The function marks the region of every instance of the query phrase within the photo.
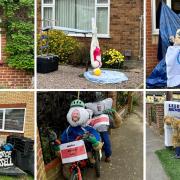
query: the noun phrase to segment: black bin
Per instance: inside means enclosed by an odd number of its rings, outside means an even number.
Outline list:
[[[59,57],[55,55],[49,55],[45,56],[38,56],[37,59],[37,72],[40,73],[48,73],[58,70],[58,67]]]
[[[16,166],[25,171],[30,172],[33,176],[34,174],[34,140],[21,136],[14,135],[10,135],[9,137],[8,135],[6,142],[11,144],[15,147],[14,148],[12,156],[13,162]]]

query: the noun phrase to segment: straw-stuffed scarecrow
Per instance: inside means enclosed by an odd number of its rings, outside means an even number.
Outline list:
[[[171,117],[166,116],[164,121],[166,125],[171,125],[173,129],[172,142],[176,152],[176,158],[180,158],[180,119],[178,119]]]

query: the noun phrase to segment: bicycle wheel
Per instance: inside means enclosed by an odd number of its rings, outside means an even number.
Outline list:
[[[76,169],[74,169],[71,175],[70,180],[82,180],[82,175],[80,170],[79,174],[80,173],[79,175],[78,172]]]
[[[95,157],[95,167],[96,177],[100,177],[100,156],[99,151],[95,151],[94,155]]]
[[[79,180],[77,171],[75,170],[74,170],[71,175],[70,180]]]

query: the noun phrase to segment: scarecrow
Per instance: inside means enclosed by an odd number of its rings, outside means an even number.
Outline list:
[[[94,118],[88,120],[88,124],[94,128],[100,133],[102,140],[104,144],[105,160],[105,162],[110,162],[112,153],[111,144],[109,134],[109,128],[118,128],[122,122],[122,120],[121,118],[113,108],[112,110],[112,102],[113,102],[111,98],[108,98],[101,101],[92,103],[86,103],[85,105],[87,109],[93,111]],[[114,113],[116,117],[116,118],[113,117]]]
[[[172,128],[172,133],[169,134],[170,137],[171,135],[170,139],[172,136],[172,140],[171,138],[173,146],[175,149],[175,153],[176,153],[175,157],[179,159],[180,159],[180,119],[177,119],[172,117],[166,116],[164,119],[165,126],[166,125],[171,126]]]

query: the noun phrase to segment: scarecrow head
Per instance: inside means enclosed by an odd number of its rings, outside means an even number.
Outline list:
[[[108,109],[111,109],[112,107],[112,102],[113,102],[112,98],[108,98],[101,101],[92,103],[87,103],[85,104],[86,108],[90,109],[92,110],[94,115],[99,115],[103,114],[104,111]]]
[[[174,36],[170,36],[170,42],[175,45],[180,45],[180,29],[178,29],[176,33],[176,34],[175,38]]]
[[[73,101],[72,102],[70,106],[70,108],[67,115],[67,119],[69,123],[72,127],[81,126],[85,126],[89,118],[89,112],[85,109],[85,105],[84,102],[78,99]]]
[[[176,33],[175,40],[174,46],[175,45],[180,45],[180,29],[178,29]]]

